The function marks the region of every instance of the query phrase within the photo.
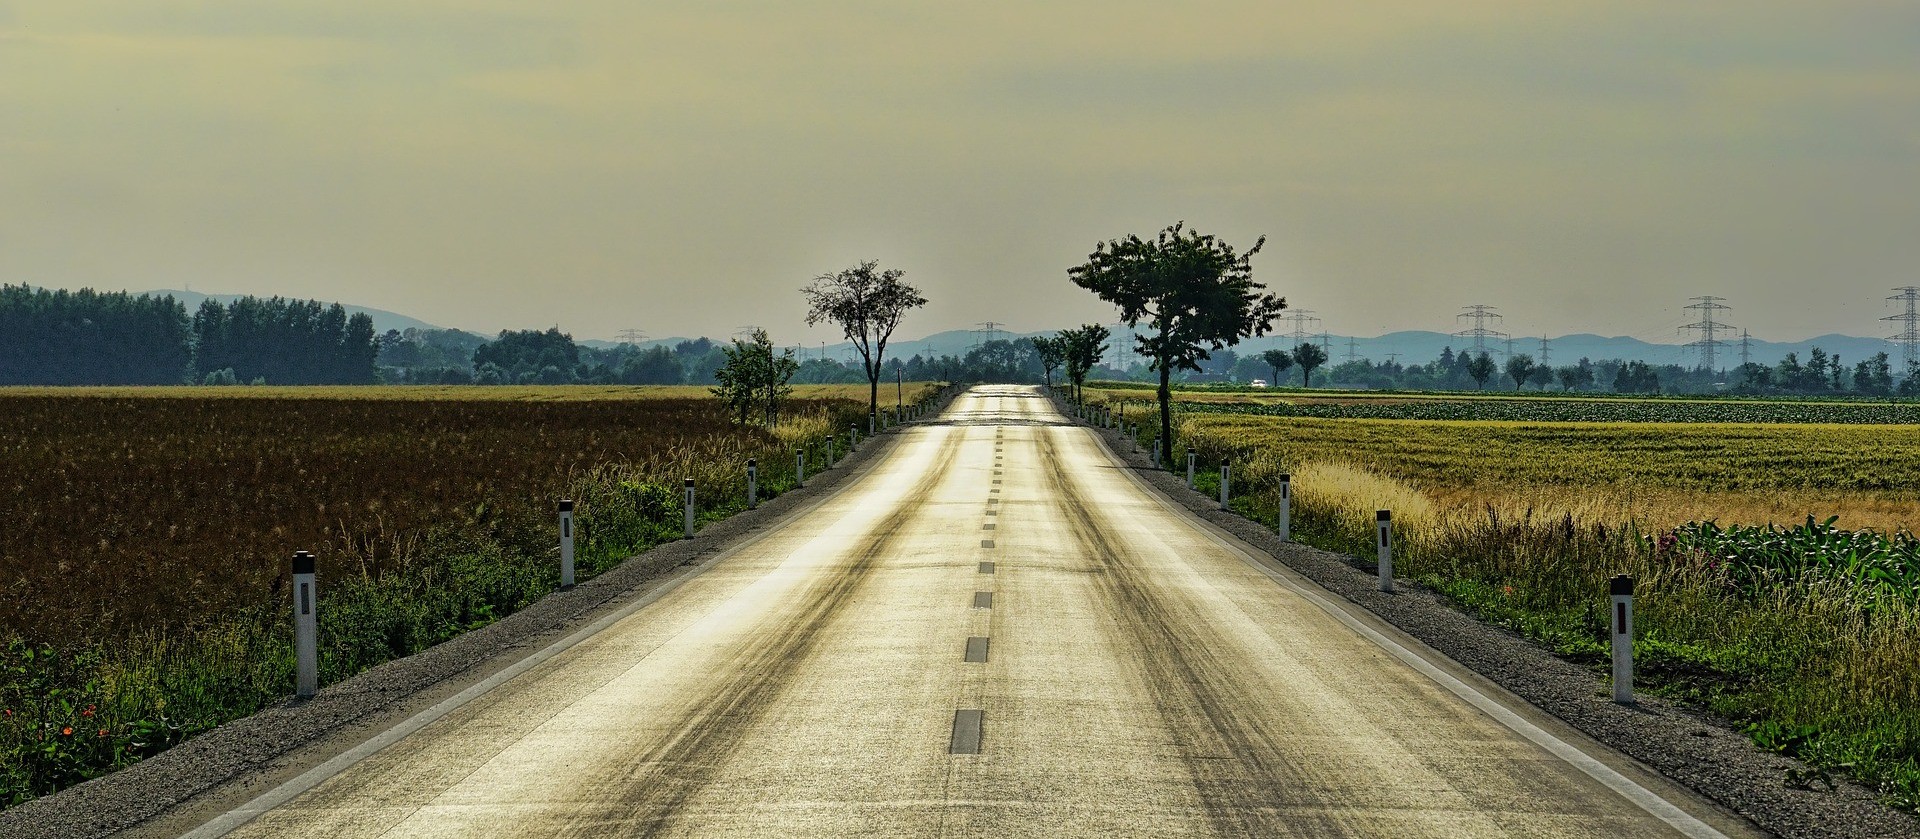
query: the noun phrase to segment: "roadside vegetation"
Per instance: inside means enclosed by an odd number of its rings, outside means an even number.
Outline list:
[[[741,417],[704,388],[185,388],[0,391],[0,541],[0,805],[12,805],[112,770],[289,696],[293,686],[288,563],[294,549],[319,555],[322,683],[329,683],[500,619],[558,587],[555,500],[576,499],[578,575],[584,580],[653,545],[681,537],[683,478],[695,480],[700,521],[713,521],[743,508],[745,462],[758,458],[763,498],[792,488],[796,447],[819,469],[835,434],[837,457],[846,454],[846,428],[864,421],[871,387],[797,388],[772,421],[760,410]],[[934,384],[909,383],[901,396],[911,406],[937,395]]]
[[[1295,538],[1349,556],[1371,556],[1375,509],[1394,511],[1397,569],[1484,620],[1519,631],[1563,656],[1606,672],[1606,579],[1623,572],[1637,579],[1636,654],[1644,688],[1700,706],[1741,725],[1759,747],[1801,758],[1816,769],[1788,782],[1819,787],[1850,774],[1902,809],[1920,805],[1920,543],[1906,530],[1915,519],[1920,426],[1548,421],[1482,422],[1260,415],[1182,403],[1176,446],[1194,445],[1206,467],[1199,471],[1202,491],[1217,492],[1217,462],[1232,460],[1236,510],[1271,524],[1277,513],[1277,475],[1291,473]],[[1123,406],[1133,419],[1150,419],[1154,406],[1137,401]],[[1672,404],[1631,406],[1659,414]]]

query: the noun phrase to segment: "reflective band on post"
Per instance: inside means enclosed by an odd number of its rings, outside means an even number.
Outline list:
[[[796,463],[796,474],[795,487],[804,487],[806,464],[806,457],[803,447],[796,447],[795,451]]]
[[[1190,490],[1195,488],[1195,472],[1197,460],[1197,454],[1194,448],[1190,447],[1187,450],[1187,485]]]

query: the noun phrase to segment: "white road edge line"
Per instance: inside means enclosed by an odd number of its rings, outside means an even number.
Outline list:
[[[1360,621],[1343,607],[1292,582],[1237,545],[1237,538],[1173,502],[1134,473],[1133,468],[1117,457],[1099,434],[1091,435],[1122,473],[1157,503],[1177,516],[1200,522],[1202,533],[1287,589],[1293,591],[1357,633],[1370,640],[1395,657],[1517,733],[1571,765],[1685,835],[1697,839],[1729,839],[1723,833],[1573,745],[1530,722],[1511,709],[1450,674],[1417,653]]]
[[[349,749],[183,835],[180,839],[217,839],[294,798],[544,662],[603,631],[648,606],[710,568],[776,534],[778,530],[764,525],[762,531],[723,551],[705,562],[686,568],[634,602],[561,639]],[[811,512],[833,499],[881,461],[871,460],[858,472],[827,494],[782,517],[794,519]]]

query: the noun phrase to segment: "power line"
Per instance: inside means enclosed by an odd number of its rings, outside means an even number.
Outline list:
[[[1456,316],[1456,320],[1463,319],[1470,321],[1473,325],[1469,328],[1453,333],[1453,337],[1471,338],[1473,342],[1473,352],[1475,356],[1486,354],[1486,339],[1491,337],[1504,339],[1510,337],[1505,333],[1487,328],[1488,322],[1497,323],[1503,319],[1495,306],[1477,304],[1464,307],[1462,313]]]
[[[1696,302],[1683,308],[1688,311],[1700,311],[1701,320],[1680,327],[1680,331],[1697,330],[1702,334],[1701,338],[1684,346],[1699,348],[1701,353],[1702,367],[1710,372],[1716,370],[1715,357],[1717,349],[1726,344],[1718,339],[1718,333],[1725,331],[1730,332],[1733,327],[1715,319],[1716,312],[1730,311],[1731,307],[1720,304],[1725,298],[1710,296],[1690,297]]]
[[[1909,369],[1920,363],[1920,287],[1908,286],[1893,289],[1902,293],[1886,298],[1891,301],[1900,301],[1905,304],[1903,313],[1881,318],[1882,320],[1899,322],[1903,328],[1899,333],[1889,336],[1889,340],[1901,346],[1905,363]]]

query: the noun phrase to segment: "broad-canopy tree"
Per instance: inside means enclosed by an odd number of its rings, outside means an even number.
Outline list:
[[[1519,353],[1509,357],[1505,363],[1505,370],[1507,374],[1515,383],[1516,392],[1521,390],[1524,385],[1533,375],[1536,369],[1536,363],[1529,354]]]
[[[860,354],[870,387],[869,417],[877,417],[878,389],[886,345],[906,313],[929,302],[917,289],[900,281],[905,273],[898,269],[879,269],[877,261],[866,261],[839,272],[821,275],[801,291],[810,303],[806,323],[811,326],[826,322],[838,324]]]
[[[1063,336],[1056,335],[1052,338],[1035,337],[1028,339],[1038,354],[1044,373],[1045,384],[1050,388],[1052,383],[1051,378],[1053,371],[1061,367],[1065,361]]]
[[[1133,328],[1145,320],[1150,331],[1136,337],[1136,349],[1159,374],[1158,394],[1161,438],[1171,442],[1171,373],[1177,369],[1197,371],[1210,354],[1247,337],[1266,334],[1286,303],[1280,296],[1260,293],[1266,286],[1253,282],[1250,258],[1264,246],[1264,236],[1243,254],[1212,236],[1185,229],[1182,221],[1148,240],[1135,235],[1098,244],[1086,263],[1068,270],[1070,281],[1120,308],[1120,320]]]
[[[1074,391],[1074,402],[1082,401],[1084,381],[1089,373],[1101,360],[1109,348],[1106,342],[1111,332],[1103,325],[1089,324],[1059,333],[1058,340],[1062,342],[1062,352],[1067,374]]]
[[[1497,366],[1488,353],[1483,352],[1469,361],[1466,366],[1466,370],[1469,376],[1476,382],[1477,388],[1483,390],[1486,382],[1490,380],[1497,370]]]
[[[1294,349],[1292,355],[1295,362],[1302,370],[1303,376],[1303,387],[1311,388],[1310,377],[1312,371],[1327,362],[1328,356],[1325,350],[1319,345],[1309,342],[1303,342]]]
[[[1261,354],[1260,358],[1271,368],[1272,374],[1270,381],[1273,386],[1278,387],[1281,382],[1281,374],[1290,368],[1294,363],[1292,356],[1284,350],[1276,348],[1267,350]]]

